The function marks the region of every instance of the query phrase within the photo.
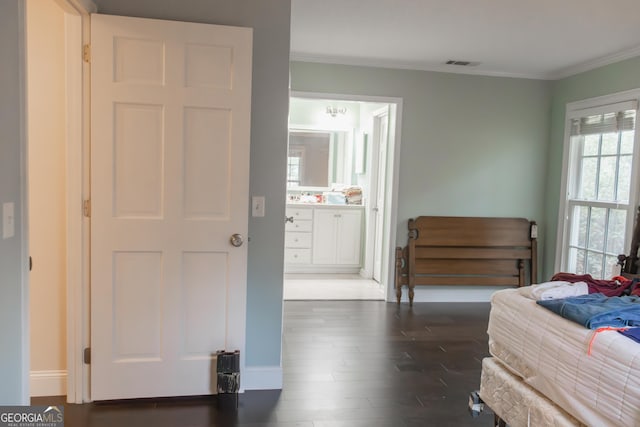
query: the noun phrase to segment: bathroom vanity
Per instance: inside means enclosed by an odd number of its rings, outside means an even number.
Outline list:
[[[287,221],[285,227],[285,271],[291,273],[359,273],[361,266],[363,223],[363,205],[300,204],[287,204],[286,213]]]

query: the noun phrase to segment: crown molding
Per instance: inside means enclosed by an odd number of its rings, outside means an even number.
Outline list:
[[[531,73],[516,73],[482,69],[475,67],[464,67],[453,65],[440,64],[423,62],[398,61],[368,58],[356,58],[325,55],[314,55],[291,51],[290,61],[310,62],[341,65],[358,66],[381,68],[424,71],[485,76],[543,80],[549,79],[546,75]]]
[[[340,65],[359,66],[382,68],[426,71],[485,76],[543,80],[558,80],[628,59],[640,56],[640,45],[626,50],[547,73],[517,73],[477,68],[468,68],[451,65],[423,62],[401,61],[367,58],[358,58],[324,55],[315,55],[296,52],[291,52],[291,61],[334,64]]]
[[[555,72],[549,74],[548,78],[551,80],[557,80],[576,75],[588,71],[628,59],[640,56],[640,45],[635,47],[621,51],[616,53],[601,57],[575,65],[561,69]]]

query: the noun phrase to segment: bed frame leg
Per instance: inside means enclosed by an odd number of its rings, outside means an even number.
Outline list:
[[[499,427],[506,427],[506,422],[499,417],[498,415],[494,414],[494,426]]]
[[[403,256],[401,247],[396,247],[395,254],[395,287],[396,293],[397,303],[400,304],[402,295],[402,276]]]

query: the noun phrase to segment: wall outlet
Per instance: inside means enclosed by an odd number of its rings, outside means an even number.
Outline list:
[[[253,197],[252,198],[252,217],[264,217],[265,215],[265,197],[263,196],[255,196]]]

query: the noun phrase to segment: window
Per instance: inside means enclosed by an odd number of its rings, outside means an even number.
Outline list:
[[[636,201],[636,175],[634,160],[638,151],[635,143],[636,101],[626,101],[593,108],[567,108],[567,125],[568,153],[565,148],[567,162],[565,168],[563,208],[559,226],[561,231],[560,270],[580,274],[590,274],[595,278],[609,278],[618,273],[617,255],[625,253],[634,217]]]
[[[288,187],[295,187],[299,186],[308,187],[329,187],[331,180],[331,175],[333,163],[332,158],[332,134],[330,131],[312,130],[289,130],[289,172]],[[297,162],[294,159],[294,168],[292,169],[292,159],[299,158]]]
[[[287,182],[289,187],[295,187],[300,186],[302,179],[301,172],[303,168],[303,161],[304,154],[303,150],[291,150],[290,148],[288,157],[287,178]]]

